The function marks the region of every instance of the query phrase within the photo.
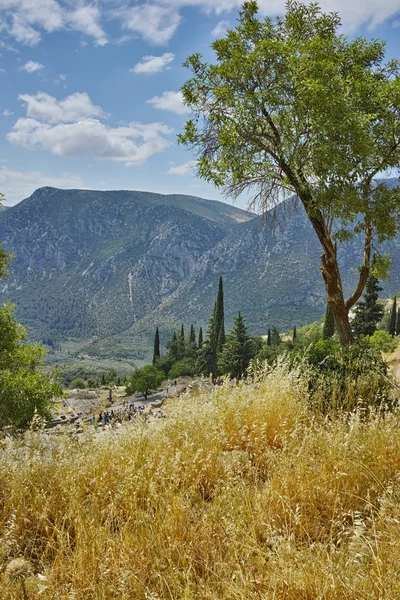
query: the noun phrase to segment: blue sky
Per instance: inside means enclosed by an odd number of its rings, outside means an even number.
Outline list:
[[[100,189],[137,189],[165,193],[183,193],[221,200],[219,191],[194,177],[190,169],[191,155],[177,145],[176,137],[187,117],[178,90],[189,74],[181,65],[190,53],[199,51],[211,60],[210,43],[229,26],[234,25],[240,0],[154,0],[147,2],[126,0],[0,0],[0,191],[6,194],[7,204],[15,204],[43,185]],[[386,39],[388,56],[400,57],[400,0],[321,0],[322,9],[340,11],[345,31],[350,35],[361,35]],[[259,0],[262,14],[275,15],[283,11],[285,0]]]

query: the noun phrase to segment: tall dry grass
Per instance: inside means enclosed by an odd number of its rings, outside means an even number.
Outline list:
[[[29,434],[23,442],[7,442],[0,452],[0,599],[16,600],[20,588],[5,575],[4,568],[12,558],[22,557],[31,562],[36,575],[26,580],[27,597],[46,600],[171,599],[199,600],[264,599],[306,600],[400,599],[400,414],[369,416],[368,421],[355,415],[331,420],[315,416],[308,411],[305,387],[296,373],[288,374],[282,365],[253,386],[219,388],[212,397],[206,395],[186,396],[168,406],[168,419],[130,428],[121,434],[84,435],[80,439]]]

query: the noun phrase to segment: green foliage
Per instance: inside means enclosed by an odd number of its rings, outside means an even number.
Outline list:
[[[169,379],[176,379],[183,376],[188,376],[190,377],[196,374],[196,364],[194,358],[187,357],[175,363],[171,368],[168,374]]]
[[[252,338],[248,335],[243,316],[239,312],[234,321],[234,326],[232,331],[227,337],[221,353],[218,359],[218,366],[220,374],[229,374],[232,378],[241,379],[246,372],[250,362],[255,357],[255,347]]]
[[[212,315],[209,322],[209,326],[207,332],[207,339],[202,345],[198,352],[197,366],[197,370],[206,376],[211,374],[214,380],[218,374],[218,360],[224,344],[225,340],[224,311],[223,286],[222,276],[220,276],[217,296]]]
[[[383,181],[375,184],[374,179],[379,172],[400,168],[399,112],[400,108],[400,63],[396,59],[385,63],[385,43],[379,40],[349,39],[340,33],[341,22],[337,12],[323,13],[317,3],[287,2],[285,16],[275,20],[259,17],[257,2],[245,2],[240,12],[237,26],[212,44],[215,55],[215,63],[205,63],[198,52],[189,57],[185,64],[192,72],[192,76],[182,87],[184,102],[194,113],[179,137],[179,142],[192,148],[196,155],[199,176],[236,197],[246,191],[253,193],[253,201],[264,209],[274,205],[280,193],[295,194],[302,204],[323,248],[322,271],[342,343],[350,343],[353,337],[346,310],[356,302],[369,274],[371,241],[375,239],[380,242],[394,237],[400,225],[400,189],[390,187]],[[361,233],[364,259],[358,286],[346,303],[335,250],[335,240],[349,239]],[[333,237],[330,233],[333,219],[339,226]],[[374,269],[384,269],[382,260]]]
[[[159,329],[157,326],[156,330],[154,342],[153,357],[153,366],[156,362],[160,357],[160,344]]]
[[[72,381],[71,380],[70,387],[72,389],[84,389],[86,386],[85,381],[81,378],[77,378]]]
[[[378,301],[379,293],[382,289],[379,285],[378,281],[375,277],[370,276],[367,281],[364,296],[364,301],[357,304],[355,308],[355,314],[352,323],[352,328],[357,336],[361,336],[365,335],[372,336],[377,329],[377,325],[383,316],[384,310],[383,306]]]
[[[318,341],[305,349],[292,355],[292,365],[302,365],[302,369],[308,379],[310,396],[312,405],[323,412],[338,411],[352,411],[358,408],[377,407],[381,408],[391,407],[393,400],[392,394],[393,387],[389,378],[387,366],[382,357],[381,352],[371,345],[368,339],[364,338],[356,343],[348,346],[341,346],[338,341],[331,339]]]
[[[31,422],[35,413],[40,417],[49,417],[52,398],[62,396],[62,390],[54,378],[38,370],[43,363],[45,352],[41,345],[31,345],[26,343],[26,330],[15,320],[14,309],[12,305],[5,305],[0,310],[0,426],[20,430],[27,428]]]
[[[393,337],[396,333],[397,308],[397,301],[396,296],[394,296],[389,318],[388,329],[389,334]]]
[[[397,347],[399,343],[398,339],[394,338],[386,331],[381,330],[377,330],[372,335],[367,338],[371,347],[372,347],[379,351],[387,353],[394,352]]]
[[[128,395],[139,392],[147,399],[148,394],[152,391],[157,390],[164,378],[164,373],[152,365],[146,365],[146,366],[133,372],[128,379],[128,383],[126,387],[126,391]]]
[[[277,328],[273,327],[271,333],[271,345],[273,346],[277,346],[281,344],[281,339],[279,331],[278,332]]]
[[[201,326],[199,330],[198,343],[198,348],[200,349],[202,347],[203,343],[203,331]]]

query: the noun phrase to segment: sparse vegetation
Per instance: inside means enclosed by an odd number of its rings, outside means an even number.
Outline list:
[[[32,432],[22,441],[4,441],[1,451],[0,474],[0,558],[3,568],[14,558],[22,557],[32,564],[35,575],[24,580],[29,598],[91,600],[164,599],[168,598],[293,600],[319,598],[326,600],[394,599],[400,596],[398,569],[400,558],[400,482],[398,477],[400,449],[400,413],[356,414],[325,418],[309,410],[307,386],[300,374],[281,365],[274,370],[260,374],[254,386],[218,387],[213,395],[184,396],[166,408],[170,418],[131,428],[119,435],[85,435],[79,443],[69,437],[47,438]],[[0,573],[1,600],[15,600],[15,583]]]

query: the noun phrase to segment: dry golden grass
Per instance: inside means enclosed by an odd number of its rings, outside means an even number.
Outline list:
[[[307,409],[306,394],[300,378],[280,367],[255,386],[218,389],[213,398],[205,395],[185,396],[169,406],[169,419],[131,428],[120,435],[87,435],[79,441],[67,438],[44,439],[40,434],[30,434],[23,444],[7,443],[0,452],[0,599],[16,600],[21,589],[6,576],[5,569],[11,559],[22,557],[32,563],[36,575],[26,580],[27,597],[48,600],[142,600],[240,600],[245,599],[284,600],[340,600],[371,599],[394,600],[400,597],[400,415],[370,416],[367,422],[356,416],[332,420],[312,415]]]

